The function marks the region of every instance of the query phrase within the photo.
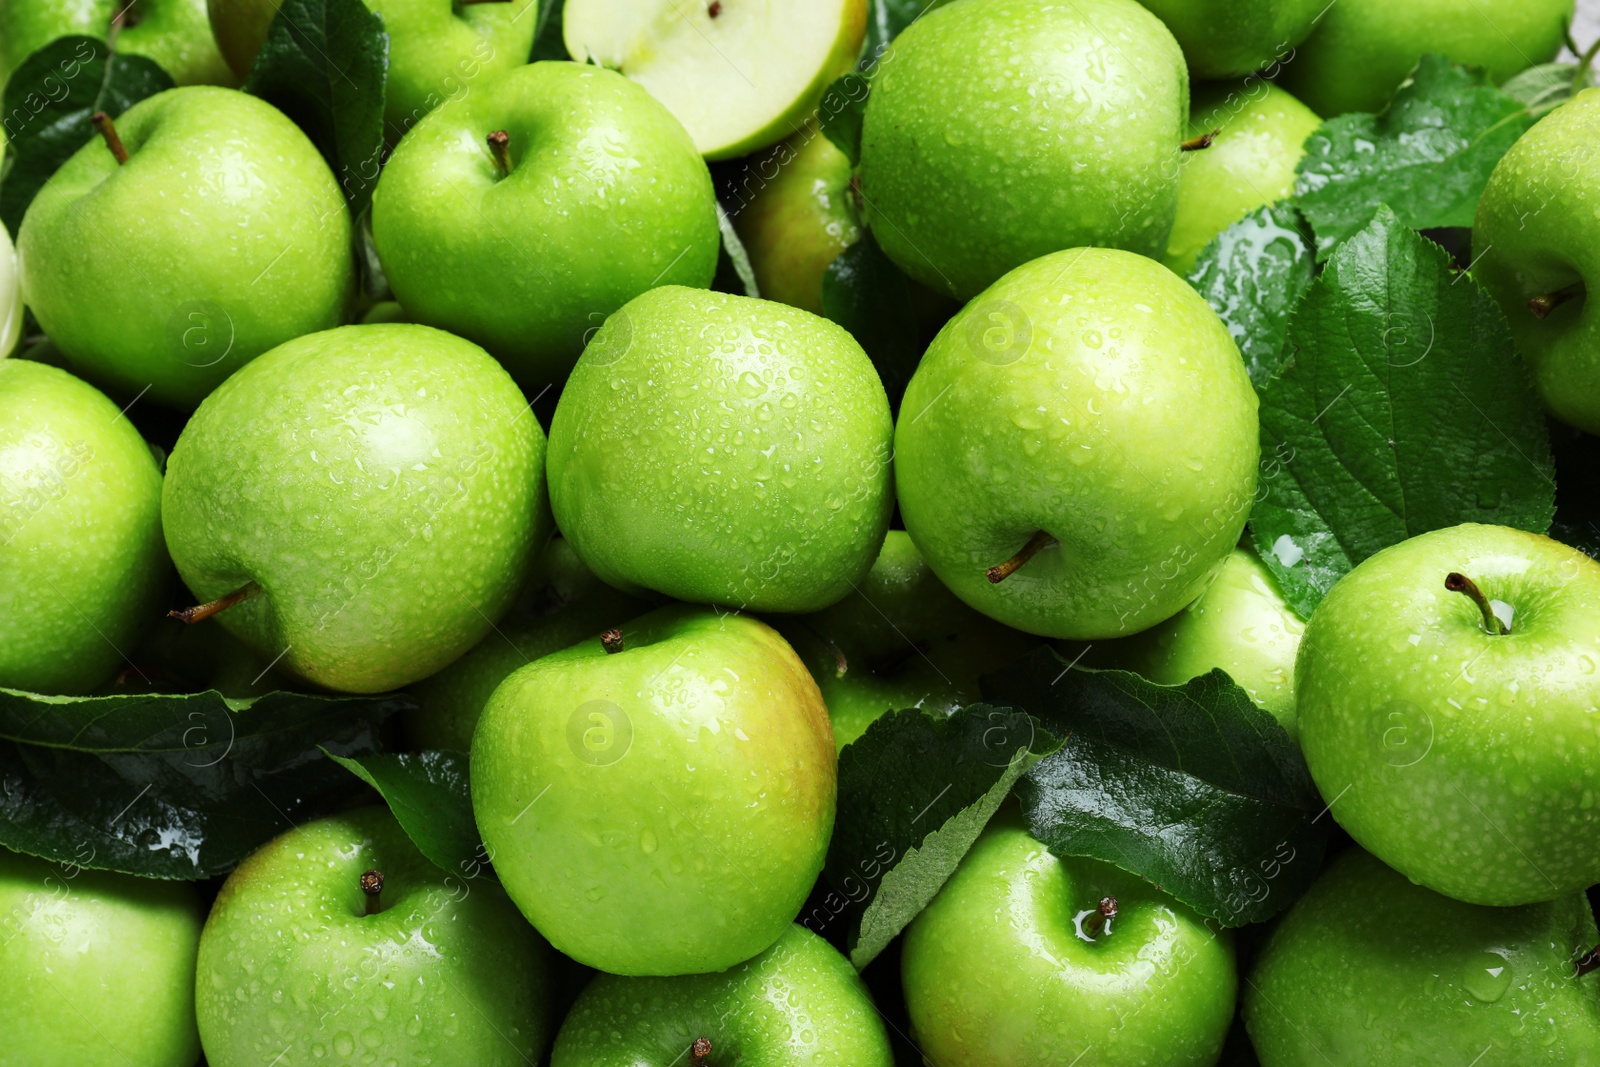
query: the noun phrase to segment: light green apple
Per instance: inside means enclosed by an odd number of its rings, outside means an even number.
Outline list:
[[[15,353],[22,344],[22,334],[24,305],[21,297],[15,249],[9,233],[0,226],[0,359]],[[5,145],[0,145],[0,166],[4,161]]]
[[[415,320],[449,330],[483,345],[509,368],[531,395],[564,379],[588,338],[614,310],[657,284],[710,285],[720,245],[717,207],[708,170],[676,120],[644,90],[613,72],[564,62],[543,62],[519,68],[434,111],[404,138],[383,172],[373,199],[373,232],[380,261],[398,300]],[[497,132],[507,136],[499,149],[488,142]]]
[[[803,1063],[848,1065],[852,1067],[893,1067],[893,1059],[886,1030],[859,974],[831,945],[806,929],[791,925],[776,943],[756,957],[720,973],[664,977],[599,976],[584,991],[562,1025],[552,1056],[552,1067],[679,1067],[686,1062],[697,1067],[738,1064],[742,1067],[792,1067]]]
[[[120,666],[146,623],[159,614],[158,602],[171,572],[161,534],[161,471],[149,447],[115,405],[97,390],[60,369],[24,359],[0,359],[0,686],[53,694],[89,692]]]
[[[723,971],[767,949],[787,931],[821,869],[833,822],[836,789],[834,745],[818,690],[793,652],[771,628],[749,617],[674,606],[634,619],[605,641],[597,637],[524,666],[497,688],[478,724],[471,755],[472,798],[478,826],[508,893],[539,931],[567,956],[613,974],[664,975]]]
[[[188,883],[152,880],[62,865],[0,849],[0,990],[4,990],[4,1040],[0,1042],[0,1067],[84,1067],[91,1064],[131,1064],[140,1067],[193,1067],[200,1053],[194,1009],[194,969],[204,912],[197,894]]]
[[[1600,329],[1588,308],[1588,286],[1600,282],[1600,224],[1591,199],[1600,184],[1600,90],[1590,89],[1547,115],[1514,144],[1494,170],[1480,200],[1472,239],[1477,256],[1472,274],[1499,301],[1545,405],[1558,418],[1589,433],[1600,433]]]
[[[1040,258],[1008,274],[950,320],[926,352],[903,398],[895,441],[897,489],[904,525],[938,577],[970,606],[1007,625],[1043,636],[1092,640],[1133,634],[1171,617],[1199,595],[1238,541],[1254,497],[1259,449],[1257,400],[1230,334],[1208,305],[1183,280],[1151,259],[1116,250],[1074,249]]]
[[[901,964],[905,998],[916,1040],[927,1061],[945,1067],[1063,1067],[1076,1061],[1144,1067],[1208,1067],[1215,1063],[1233,1016],[1237,982],[1232,941],[1227,931],[1213,931],[1193,911],[1146,882],[1111,865],[1086,858],[1059,858],[1027,833],[1013,809],[1005,809],[996,817],[939,893],[906,931]],[[1109,900],[1113,918],[1102,919],[1102,902]]]
[[[45,331],[83,376],[109,390],[190,410],[230,374],[266,350],[304,334],[338,325],[352,293],[354,274],[349,213],[328,165],[303,132],[272,106],[240,91],[193,86],[160,93],[131,107],[115,124],[129,157],[123,164],[99,137],[80,149],[41,190],[26,213],[18,239],[22,293]]]
[[[1009,271],[1044,254],[1084,245],[1112,246],[1156,257],[1165,247],[1176,209],[1180,150],[1188,115],[1188,81],[1182,52],[1161,22],[1133,0],[1079,0],[1059,6],[1030,0],[964,0],[932,9],[901,33],[877,68],[864,116],[860,176],[866,218],[885,253],[915,279],[938,291],[967,301]]]
[[[1197,79],[1223,79],[1240,77],[1292,58],[1295,47],[1310,34],[1330,0],[1140,0],[1167,25],[1182,48],[1191,76]]]
[[[116,52],[142,55],[158,64],[179,85],[234,85],[238,83],[218,49],[210,29],[204,0],[0,0],[0,86],[32,54],[61,36],[78,35],[114,40]]]
[[[1553,59],[1560,49],[1575,8],[1574,0],[1476,0],[1464,7],[1456,0],[1341,0],[1327,5],[1315,30],[1286,65],[1281,84],[1317,113],[1327,118],[1354,111],[1381,112],[1424,54],[1442,54],[1455,62],[1485,69],[1493,81],[1500,83],[1527,68]]]
[[[684,124],[699,151],[711,160],[741,156],[772,144],[799,131],[814,113],[828,85],[854,67],[866,29],[868,0],[767,0],[763,3],[722,2],[686,4],[666,0],[567,0],[562,13],[563,39],[570,55],[579,62],[595,63],[620,72],[644,87]]]
[[[548,949],[491,880],[444,872],[419,853],[386,808],[366,808],[299,826],[256,851],[228,877],[206,922],[199,949],[195,997],[201,1041],[210,1067],[262,1067],[267,1064],[471,1064],[475,1067],[523,1067],[538,1060],[549,1043],[551,999]],[[378,874],[376,895],[368,871]]]
[[[512,380],[480,348],[458,338],[416,325],[350,326],[298,339],[247,365],[213,393],[190,419],[169,459],[162,503],[166,543],[190,592],[213,608],[221,624],[281,667],[328,689],[369,693],[394,689],[437,672],[480,641],[513,597],[534,552],[541,548],[551,529],[543,482],[544,434]],[[236,593],[245,599],[218,608]]]
[[[577,552],[602,580],[625,590],[651,589],[676,599],[779,612],[815,611],[839,600],[867,573],[881,546],[891,513],[891,422],[886,394],[870,361],[849,333],[827,320],[782,304],[673,286],[654,289],[632,300],[608,320],[584,353],[562,395],[551,425],[550,487],[557,523]]]
[[[1162,261],[1178,274],[1187,274],[1206,245],[1223,230],[1257,208],[1291,195],[1306,139],[1322,124],[1317,116],[1288,93],[1258,78],[1239,83],[1203,87],[1195,93],[1189,130],[1192,139],[1216,134],[1207,148],[1185,153],[1180,177],[1176,218]]]
[[[1600,812],[1581,799],[1600,791],[1600,766],[1593,757],[1600,738],[1600,563],[1549,538],[1508,528],[1469,524],[1419,535],[1368,558],[1333,587],[1309,621],[1295,668],[1300,741],[1313,777],[1337,821],[1367,850],[1414,881],[1460,901],[1503,906],[1552,900],[1600,882]]]
[[[1244,991],[1244,1018],[1262,1067],[1306,1067],[1330,1064],[1472,1064],[1476,1067],[1593,1067],[1600,1062],[1600,976],[1576,976],[1573,961],[1596,945],[1596,923],[1584,894],[1573,892],[1547,903],[1511,908],[1490,908],[1457,902],[1412,883],[1356,847],[1339,857],[1274,929],[1259,956]]]

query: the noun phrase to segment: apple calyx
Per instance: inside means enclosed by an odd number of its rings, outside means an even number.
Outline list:
[[[1185,141],[1180,144],[1180,151],[1189,152],[1203,150],[1209,148],[1222,130],[1218,128],[1204,134]]]
[[[1500,636],[1510,633],[1509,627],[1496,614],[1488,599],[1471,579],[1457,572],[1452,572],[1445,578],[1445,588],[1452,592],[1462,593],[1474,602],[1482,614],[1486,631],[1491,635]]]
[[[97,129],[120,166],[126,164],[130,158],[127,150],[119,135],[109,114],[100,110],[92,115],[90,121]]]
[[[509,134],[502,129],[488,134],[487,142],[495,163],[496,169],[499,177],[503,178],[509,175],[511,168],[511,162],[509,154]]]
[[[1056,543],[1056,539],[1041,529],[1035,533],[1018,553],[1004,562],[988,569],[986,573],[988,581],[992,584],[997,584],[1004,580],[1027,563],[1041,550]]]
[[[1557,308],[1571,300],[1584,295],[1585,289],[1584,282],[1580,281],[1549,293],[1534,296],[1526,302],[1530,311],[1536,318],[1543,320]]]
[[[615,654],[624,650],[624,637],[622,631],[618,628],[609,628],[600,635],[602,646],[607,654]]]
[[[1580,955],[1575,962],[1575,977],[1580,978],[1600,968],[1600,945]]]
[[[366,905],[365,914],[370,916],[378,913],[381,909],[380,900],[386,877],[381,872],[374,869],[363,872],[360,877],[359,882],[360,888],[366,899]]]
[[[180,610],[169,611],[168,616],[189,624],[201,622],[231,607],[250,599],[262,591],[257,582],[251,581],[239,589],[222,597],[207,603]]]
[[[1087,917],[1083,925],[1083,929],[1086,936],[1091,939],[1096,938],[1118,914],[1118,900],[1114,897],[1108,896],[1101,899],[1094,913]]]
[[[689,1067],[704,1067],[706,1058],[710,1055],[712,1045],[708,1038],[700,1037],[693,1042],[690,1051]]]

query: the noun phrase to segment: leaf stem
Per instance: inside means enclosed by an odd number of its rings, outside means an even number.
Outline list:
[[[997,584],[1004,580],[1027,563],[1041,550],[1056,543],[1055,539],[1045,531],[1041,530],[1035,533],[1018,553],[1004,562],[988,569],[987,578],[991,584]]]
[[[113,120],[104,110],[92,114],[90,121],[97,129],[120,166],[126,164],[129,160],[130,156],[114,125]]]
[[[1464,594],[1478,607],[1482,615],[1485,628],[1489,634],[1499,636],[1509,633],[1508,627],[1494,612],[1488,599],[1474,581],[1459,572],[1452,572],[1445,578],[1445,588],[1450,591]]]
[[[1583,295],[1585,291],[1584,283],[1580,281],[1553,292],[1538,295],[1526,301],[1528,308],[1536,318],[1543,320],[1557,308],[1573,299]]]
[[[180,610],[169,611],[169,616],[190,624],[201,622],[260,593],[262,588],[255,582],[251,581],[239,589],[222,597],[207,603]]]
[[[488,134],[487,142],[495,163],[498,174],[502,179],[510,174],[511,162],[509,154],[509,134],[503,130],[499,130]]]

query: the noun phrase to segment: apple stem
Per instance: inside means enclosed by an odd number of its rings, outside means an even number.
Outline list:
[[[1004,562],[988,569],[987,578],[991,584],[997,584],[1004,580],[1031,560],[1038,552],[1052,544],[1056,543],[1054,538],[1041,529],[1035,533],[1018,553]]]
[[[1528,308],[1536,318],[1543,320],[1557,308],[1584,293],[1584,284],[1580,281],[1555,291],[1535,296],[1527,301]]]
[[[715,19],[719,17],[721,13],[722,7],[720,0],[713,0],[708,9],[708,15],[711,19]]]
[[[207,603],[180,610],[169,611],[169,616],[190,624],[201,622],[260,593],[262,588],[255,582],[251,581],[239,589],[222,597]]]
[[[1580,978],[1600,968],[1600,945],[1579,956],[1575,963],[1576,972],[1575,976]]]
[[[509,154],[509,134],[503,130],[498,130],[488,135],[487,141],[497,169],[499,176],[503,178],[509,175],[511,168],[511,162]]]
[[[624,637],[622,631],[618,628],[609,628],[600,635],[601,642],[606,654],[615,654],[624,650]]]
[[[1182,142],[1180,146],[1181,151],[1188,152],[1203,150],[1209,148],[1222,130],[1218,128],[1204,134]]]
[[[365,914],[370,915],[376,914],[381,910],[380,903],[380,897],[384,887],[385,878],[381,871],[374,870],[367,870],[360,875],[359,885],[366,899],[366,907]]]
[[[1115,897],[1108,896],[1100,900],[1096,912],[1088,917],[1084,924],[1084,928],[1087,935],[1092,938],[1097,937],[1109,921],[1116,918],[1118,911],[1118,902]]]
[[[1469,578],[1457,572],[1452,572],[1445,578],[1445,588],[1452,592],[1463,593],[1477,605],[1483,617],[1485,628],[1491,635],[1499,636],[1509,633],[1509,629],[1495,613],[1488,599],[1477,585]]]
[[[693,1042],[690,1051],[689,1067],[703,1067],[705,1060],[710,1054],[712,1046],[708,1038],[702,1037],[697,1039]]]
[[[100,111],[93,114],[90,121],[99,131],[119,165],[123,165],[127,163],[130,157],[118,133],[110,116],[105,111]]]

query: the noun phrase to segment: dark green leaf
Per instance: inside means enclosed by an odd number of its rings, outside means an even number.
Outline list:
[[[1465,522],[1501,524],[1544,533],[1554,507],[1551,456],[1544,415],[1513,346],[1508,326],[1496,302],[1468,275],[1452,271],[1449,255],[1382,208],[1367,228],[1340,248],[1290,317],[1290,359],[1261,392],[1262,472],[1251,524],[1254,540],[1294,608],[1307,618],[1334,581],[1371,554],[1420,533]]]
[[[380,793],[409,837],[425,856],[446,872],[467,879],[483,876],[493,877],[482,840],[477,830],[470,796],[468,755],[460,752],[429,751],[417,753],[384,754],[347,758],[328,753],[334,760]]]
[[[893,409],[897,409],[902,395],[921,358],[916,318],[907,277],[889,260],[869,232],[833,260],[824,272],[822,284],[823,309],[827,317],[849,331],[870,357],[881,378]]]
[[[1027,707],[1048,730],[1068,741],[1026,774],[1016,788],[1032,833],[1059,855],[1091,856],[1137,874],[1225,927],[1261,921],[1289,906],[1318,874],[1331,823],[1297,746],[1280,724],[1219,669],[1180,686],[1159,686],[1129,672],[1076,669],[1051,649],[1040,649],[1017,665],[984,680],[985,697]]]
[[[1315,276],[1314,240],[1309,227],[1292,202],[1288,201],[1258,209],[1220,233],[1201,254],[1188,279],[1223,320],[1238,345],[1253,383],[1259,390],[1281,364],[1289,314]]]
[[[856,968],[864,968],[935,897],[1023,772],[1060,745],[1024,711],[980,704],[961,709],[947,719],[936,719],[912,708],[882,716],[840,753],[838,813],[824,873],[834,891],[800,920],[807,927],[840,939]]]
[[[565,45],[562,31],[564,0],[542,0],[539,10],[538,25],[532,50],[531,61],[557,60],[562,61],[569,60],[570,56]]]
[[[712,288],[719,291],[756,298],[761,296],[749,256],[730,218],[719,206],[718,216],[721,238],[721,247]]]
[[[851,72],[833,82],[825,92],[819,105],[818,118],[822,133],[847,157],[853,168],[860,163],[863,118],[871,85],[863,75]]]
[[[384,146],[384,111],[389,42],[382,20],[360,0],[283,0],[243,88],[278,107],[305,132],[326,158],[355,215],[360,215],[369,202],[378,177]]]
[[[1412,229],[1472,225],[1480,196],[1495,165],[1534,120],[1523,104],[1491,85],[1484,73],[1451,65],[1446,59],[1425,55],[1413,77],[1382,115],[1352,113],[1329,120],[1307,140],[1295,192],[1299,207],[1314,228],[1321,257],[1367,225],[1380,203],[1386,203]]]
[[[318,750],[349,756],[375,752],[377,724],[403,705],[398,698],[334,698],[279,692],[252,700],[227,700],[214,691],[182,696],[47,697],[0,689],[0,846],[52,860],[158,878],[200,879],[228,871],[252,850],[293,825],[343,803],[360,791],[351,777]]]
[[[1511,78],[1500,86],[1501,91],[1521,103],[1533,116],[1538,117],[1565,103],[1577,94],[1593,84],[1593,73],[1588,66],[1567,62],[1558,62],[1537,65]]]
[[[63,163],[98,134],[89,121],[92,114],[102,110],[115,119],[136,102],[174,86],[170,77],[153,61],[143,56],[113,53],[105,41],[85,36],[68,36],[56,40],[28,57],[11,76],[4,90],[6,154],[4,176],[0,183],[0,219],[15,236],[35,195]]]

